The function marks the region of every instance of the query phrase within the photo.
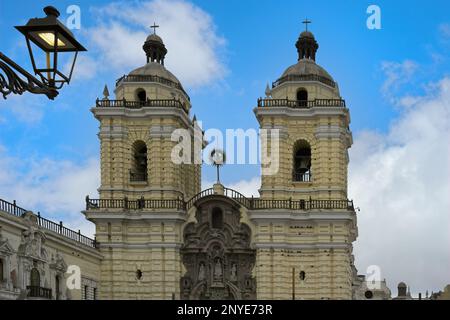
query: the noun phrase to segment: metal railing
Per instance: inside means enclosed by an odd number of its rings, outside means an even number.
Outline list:
[[[125,99],[117,100],[104,100],[96,99],[96,107],[116,108],[121,107],[132,109],[139,109],[145,107],[168,107],[179,108],[187,112],[188,112],[186,105],[179,100],[173,99],[151,99],[153,100],[148,99],[145,101],[129,101]]]
[[[10,214],[20,217],[24,214],[27,210],[18,206],[17,207],[16,200],[15,200],[11,203],[4,200],[0,199],[0,211],[3,211]]]
[[[330,79],[326,77],[313,74],[306,74],[304,75],[288,75],[284,77],[280,78],[276,81],[272,83],[272,88],[274,88],[286,82],[303,81],[317,81],[325,84],[331,87],[335,88],[336,86],[335,82]]]
[[[185,210],[185,202],[181,199],[146,199],[142,198],[135,200],[130,200],[126,197],[122,199],[90,199],[87,195],[86,200],[86,210],[105,209],[119,209],[128,210],[151,209],[170,209]]]
[[[38,226],[48,230],[52,231],[72,240],[76,241],[90,247],[95,248],[97,243],[95,239],[92,239],[81,234],[80,230],[77,232],[66,227],[64,227],[62,222],[58,223],[52,221],[45,218],[41,217],[39,211],[37,214]],[[16,201],[15,200],[11,203],[4,200],[0,199],[0,210],[9,214],[19,217],[23,216],[28,210],[27,210],[16,205]]]
[[[130,182],[146,182],[148,177],[147,173],[145,172],[136,172],[130,171]]]
[[[293,181],[296,182],[311,182],[312,180],[312,174],[309,172],[303,172],[305,173],[297,172],[293,172]]]
[[[258,102],[258,107],[280,107],[299,108],[303,108],[307,109],[317,107],[340,107],[345,108],[346,106],[345,100],[341,99],[318,99],[307,101],[298,100],[280,99],[264,99],[260,98],[257,102]]]
[[[249,198],[232,189],[224,188],[224,196],[232,199],[250,210],[277,209],[307,210],[324,209],[337,209],[354,210],[353,201],[349,200],[294,200],[290,199],[284,200],[278,200],[254,198]],[[202,191],[191,198],[186,202],[182,199],[154,199],[150,200],[142,198],[135,200],[128,200],[128,198],[120,199],[90,199],[87,195],[86,200],[86,210],[111,209],[136,210],[143,209],[166,209],[189,210],[200,199],[209,196],[215,195],[214,189],[210,188]]]
[[[28,286],[26,287],[27,291],[27,297],[42,298],[47,299],[51,299],[52,297],[52,290],[50,289],[37,286]]]
[[[158,76],[154,75],[125,75],[120,78],[116,80],[116,87],[122,82],[154,82],[163,84],[177,89],[183,92],[190,101],[190,99],[188,95],[185,91],[183,87],[178,83],[163,77]]]

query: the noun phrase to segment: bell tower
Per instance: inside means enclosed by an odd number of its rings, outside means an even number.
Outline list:
[[[259,99],[255,114],[262,129],[280,129],[279,156],[279,169],[277,174],[262,176],[261,197],[269,199],[300,199],[307,200],[311,198],[318,199],[347,199],[347,168],[349,159],[347,150],[352,145],[352,135],[349,129],[350,117],[348,108],[340,94],[338,85],[326,70],[315,62],[318,45],[313,34],[309,31],[303,31],[296,43],[299,59],[297,63],[287,68],[278,80],[273,83],[272,89],[267,91],[265,99]]]
[[[155,32],[147,37],[143,46],[147,59],[147,64],[130,72],[117,80],[115,90],[115,100],[109,100],[107,96],[96,102],[96,106],[91,110],[100,123],[101,163],[101,185],[99,189],[101,198],[110,199],[122,199],[126,197],[130,200],[144,197],[144,199],[187,199],[200,191],[200,165],[178,164],[171,161],[172,149],[179,141],[171,141],[171,133],[177,129],[186,129],[193,133],[194,125],[189,116],[191,106],[190,99],[177,78],[165,68],[164,61],[167,50],[162,40]]]
[[[279,143],[278,172],[261,177],[260,199],[253,200],[256,205],[247,213],[255,229],[254,245],[257,249],[255,269],[258,299],[352,299],[352,285],[355,274],[352,251],[352,243],[357,237],[356,215],[352,201],[347,200],[347,182],[348,150],[352,143],[352,135],[349,128],[350,119],[349,110],[340,94],[338,85],[327,71],[316,63],[316,54],[319,46],[312,32],[305,30],[300,35],[296,43],[298,62],[285,70],[279,79],[274,82],[271,88],[266,89],[266,97],[258,99],[258,104],[254,111],[261,129],[279,130]],[[270,138],[267,144],[267,152],[276,152],[276,148],[272,149]]]
[[[98,136],[100,140],[101,182],[98,199],[86,198],[86,218],[96,224],[96,236],[99,249],[103,256],[99,292],[100,299],[169,299],[180,296],[180,279],[182,275],[182,264],[180,258],[180,248],[182,244],[181,228],[186,221],[185,201],[200,191],[201,179],[200,165],[192,161],[173,162],[173,149],[180,141],[174,141],[172,133],[176,130],[184,129],[192,147],[196,140],[203,140],[195,136],[195,120],[190,118],[191,101],[180,82],[163,64],[167,51],[162,39],[154,31],[145,41],[143,46],[147,63],[116,80],[114,100],[109,99],[108,88],[104,89],[104,97],[97,100],[91,111],[100,124]]]

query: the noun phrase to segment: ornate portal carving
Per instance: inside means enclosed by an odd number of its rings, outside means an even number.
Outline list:
[[[233,200],[224,196],[212,195],[198,200],[196,204],[197,210],[196,215],[197,223],[191,223],[186,226],[184,232],[184,245],[181,250],[182,259],[187,271],[180,281],[181,299],[212,299],[216,300],[229,299],[239,300],[256,298],[256,282],[252,275],[252,270],[254,266],[256,251],[250,247],[251,231],[248,226],[240,222],[240,216],[239,205]]]

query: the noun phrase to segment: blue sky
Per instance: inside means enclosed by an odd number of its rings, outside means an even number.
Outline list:
[[[285,1],[281,3],[276,1],[195,1],[193,2],[212,16],[218,35],[227,41],[218,54],[229,73],[219,81],[189,90],[194,106],[193,111],[204,124],[204,128],[256,128],[257,124],[252,112],[258,97],[263,96],[266,83],[275,81],[288,66],[296,62],[295,42],[303,27],[301,20],[307,16],[314,21],[310,27],[320,44],[317,61],[338,81],[341,91],[351,110],[352,122],[351,127],[354,133],[364,129],[372,129],[383,132],[387,130],[391,120],[396,116],[396,111],[382,95],[380,89],[385,79],[380,67],[381,61],[413,60],[420,64],[429,65],[420,76],[430,80],[438,78],[443,70],[448,70],[448,60],[434,70],[431,54],[442,51],[442,45],[439,40],[439,26],[447,21],[449,4],[445,1],[433,1],[433,6],[424,6],[422,1],[376,1],[382,10],[382,30],[370,30],[366,28],[366,10],[371,1]],[[102,70],[93,79],[76,81],[63,90],[55,102],[47,101],[45,97],[33,98],[41,106],[42,120],[31,123],[17,121],[11,109],[1,111],[0,115],[4,120],[1,129],[0,142],[14,154],[24,157],[34,154],[37,158],[45,155],[57,159],[68,159],[79,161],[98,154],[98,143],[96,139],[97,123],[88,110],[93,104],[96,97],[100,96],[105,82],[113,88],[113,81],[121,75],[114,71]],[[24,47],[22,36],[12,26],[24,23],[29,17],[40,16],[47,1],[33,1],[24,6],[17,6],[14,1],[2,1],[0,25],[2,44],[1,50],[21,64],[29,66],[29,60]],[[95,27],[102,18],[94,13],[91,7],[101,7],[110,3],[106,1],[60,1],[53,3],[62,11],[61,21],[67,19],[65,8],[72,4],[80,5],[82,29],[73,31],[91,52],[86,55],[102,63],[83,29]],[[224,182],[232,182],[243,177],[249,178],[258,173],[258,166],[232,166],[224,169]],[[205,179],[212,180],[213,170],[204,168]],[[177,54],[169,48],[167,63],[170,67],[170,58]],[[415,86],[411,89],[414,94],[423,88]]]
[[[89,111],[107,83],[112,94],[115,80],[125,73],[144,64],[145,58],[143,51],[135,59],[113,57],[113,44],[104,42],[102,36],[118,37],[107,33],[120,24],[119,31],[127,30],[139,51],[153,20],[162,26],[156,32],[163,36],[169,51],[165,65],[182,80],[193,104],[192,115],[203,121],[204,129],[258,128],[253,112],[258,97],[263,96],[266,84],[276,80],[286,68],[297,61],[295,41],[304,27],[301,22],[306,16],[314,22],[309,26],[320,45],[316,61],[327,70],[339,84],[341,94],[350,108],[355,145],[351,153],[350,194],[370,218],[372,198],[367,198],[357,183],[361,178],[355,174],[371,176],[367,163],[381,161],[374,166],[381,169],[393,161],[390,157],[395,150],[410,150],[409,138],[420,125],[411,128],[402,141],[398,130],[406,120],[423,111],[417,100],[437,101],[435,105],[447,104],[444,81],[449,75],[450,21],[449,17],[450,3],[444,0],[422,1],[239,1],[169,1],[159,7],[180,5],[200,19],[177,21],[176,16],[143,13],[144,2],[128,1],[117,6],[137,9],[129,16],[121,18],[108,1],[27,1],[26,5],[17,5],[17,1],[3,0],[0,4],[0,27],[1,51],[29,70],[30,64],[22,36],[13,26],[23,24],[30,18],[43,15],[42,8],[50,3],[60,9],[62,22],[67,19],[66,8],[74,3],[81,8],[81,30],[74,30],[75,35],[88,49],[83,64],[75,68],[74,82],[63,89],[55,101],[50,101],[44,96],[22,95],[0,102],[0,169],[0,198],[17,198],[18,202],[44,212],[56,219],[73,219],[72,225],[91,231],[78,218],[85,194],[96,191],[91,182],[80,178],[78,187],[88,184],[84,190],[76,190],[67,203],[62,200],[39,195],[40,186],[55,182],[67,194],[66,180],[58,179],[72,171],[78,178],[99,156],[98,124]],[[253,180],[260,173],[257,165],[228,165],[221,175],[224,184],[242,186],[255,191]],[[434,145],[444,156],[436,166],[448,173],[448,131],[443,131],[444,140],[423,139],[423,145]],[[382,30],[370,30],[366,27],[367,7],[375,3],[381,8]],[[448,191],[448,179],[437,185],[424,178],[416,190]],[[360,247],[370,243],[370,229],[361,217],[360,222]],[[189,32],[173,37],[172,23],[199,32],[200,41]],[[391,192],[399,189],[401,179],[391,178],[389,187],[379,191],[393,193],[392,201],[401,196]],[[180,55],[188,55],[195,59],[205,58],[189,69],[183,67],[183,61],[178,61]],[[184,43],[187,53],[173,50],[178,40],[188,42],[191,38],[198,42]],[[438,198],[439,210],[448,219],[448,202]],[[214,169],[203,167],[203,180],[214,180]],[[413,153],[407,161],[420,167],[419,154]],[[17,191],[10,180],[21,179],[26,181]],[[438,289],[444,276],[431,282]],[[388,219],[394,213],[381,207]],[[411,280],[424,269],[417,268],[417,273],[411,273]],[[374,262],[367,258],[361,268]],[[391,277],[399,281],[400,270]],[[422,170],[429,170],[425,157]],[[392,242],[397,229],[392,227]],[[442,254],[449,248],[440,246]],[[207,53],[197,56],[197,50]],[[413,212],[414,218],[422,213]],[[429,288],[421,283],[420,289]],[[124,60],[123,66],[115,63]],[[49,188],[59,195],[60,191]]]

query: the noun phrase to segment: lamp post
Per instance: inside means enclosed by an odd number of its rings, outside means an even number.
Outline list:
[[[4,98],[11,93],[17,94],[21,94],[26,91],[36,94],[45,94],[48,98],[53,100],[58,94],[58,90],[62,88],[65,83],[69,83],[71,79],[78,52],[83,51],[87,51],[75,38],[71,31],[62,23],[58,19],[60,14],[57,9],[51,6],[48,6],[43,9],[47,17],[30,19],[25,26],[15,26],[25,37],[31,61],[35,75],[41,79],[39,79],[29,73],[5,55],[0,52],[0,92]],[[68,75],[61,70],[60,55],[73,54],[73,58]],[[35,56],[44,54],[42,61]]]

